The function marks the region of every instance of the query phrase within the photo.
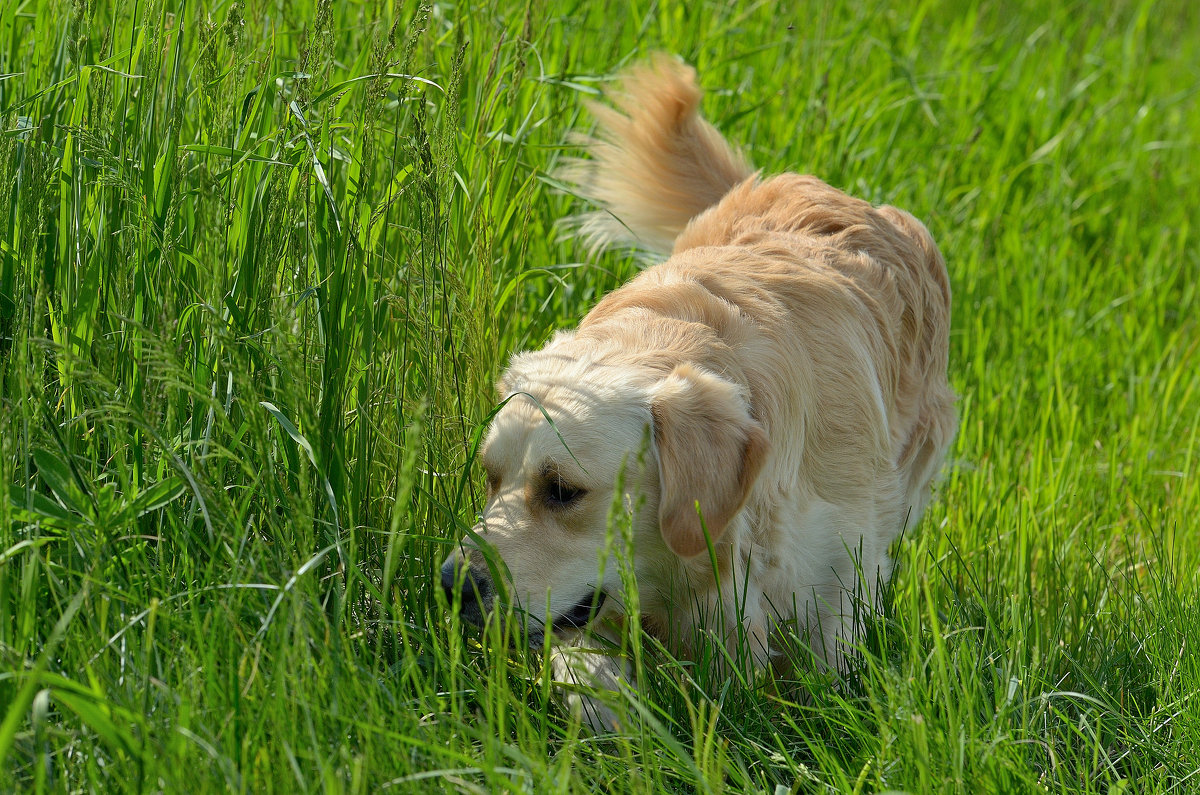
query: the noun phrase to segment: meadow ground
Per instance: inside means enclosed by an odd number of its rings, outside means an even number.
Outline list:
[[[1200,13],[1190,0],[1083,2],[748,3],[602,0],[482,4],[7,0],[0,11],[0,789],[31,791],[908,792],[1192,792],[1200,790],[1200,357],[1197,225],[1200,202]],[[595,738],[554,699],[538,658],[457,625],[430,577],[480,506],[482,476],[469,457],[494,398],[490,382],[511,351],[541,343],[638,268],[630,256],[590,256],[554,226],[581,205],[558,189],[550,173],[589,122],[582,107],[623,64],[659,49],[699,66],[708,116],[764,170],[799,170],[924,218],[947,258],[955,295],[951,369],[963,421],[939,499],[895,552],[899,564],[884,618],[870,626],[855,668],[837,689],[802,669],[799,688],[677,663],[647,642],[641,650],[645,696],[628,732]]]

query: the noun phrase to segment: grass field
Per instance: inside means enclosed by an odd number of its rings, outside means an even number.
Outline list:
[[[40,791],[949,792],[1200,792],[1200,214],[1200,14],[1191,0],[1084,2],[751,3],[587,0],[465,4],[7,0],[0,8],[0,488],[0,790]],[[540,344],[638,269],[630,256],[592,256],[554,227],[581,204],[555,187],[551,172],[589,120],[581,108],[623,64],[661,49],[699,66],[707,115],[763,169],[807,171],[874,202],[897,204],[925,220],[946,256],[955,293],[951,370],[963,421],[939,499],[895,552],[899,565],[884,618],[869,629],[855,668],[839,688],[801,669],[811,695],[751,677],[724,682],[645,643],[644,696],[626,734],[593,737],[555,699],[539,659],[460,627],[430,583],[437,565],[480,507],[482,475],[469,456],[494,398],[491,382],[511,351]]]

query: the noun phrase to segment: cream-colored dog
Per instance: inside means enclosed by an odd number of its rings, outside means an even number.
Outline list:
[[[641,624],[682,656],[692,655],[697,637],[748,643],[756,664],[778,663],[790,625],[824,662],[835,666],[854,631],[854,602],[874,606],[877,585],[889,577],[888,545],[921,516],[957,422],[947,377],[950,292],[944,260],[924,226],[903,210],[872,206],[807,175],[759,176],[698,113],[700,95],[692,70],[662,56],[629,72],[613,108],[595,108],[601,125],[588,160],[573,175],[582,192],[605,209],[582,219],[581,232],[595,243],[632,242],[671,255],[600,301],[574,331],[561,332],[542,350],[517,354],[498,384],[502,403],[481,450],[489,491],[482,519],[442,568],[443,585],[471,621],[498,607],[503,592],[521,610],[534,644],[550,629],[557,636],[555,671],[562,679],[605,688],[619,688],[625,665],[614,657],[581,653],[589,633],[613,633],[629,601],[612,545],[611,509],[622,506],[631,530]],[[594,727],[612,726],[616,716],[595,699],[575,697]],[[506,570],[509,582],[501,590],[489,572]]]

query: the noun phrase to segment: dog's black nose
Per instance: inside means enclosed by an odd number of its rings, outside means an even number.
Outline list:
[[[454,559],[452,558],[444,562],[441,568],[441,580],[442,586],[448,597],[451,597],[456,587],[456,567]]]
[[[475,603],[478,598],[478,587],[472,576],[470,568],[464,564],[460,574],[459,567],[459,561],[454,557],[450,557],[441,568],[441,582],[448,602],[453,606],[456,593],[461,592],[461,604],[463,608]]]

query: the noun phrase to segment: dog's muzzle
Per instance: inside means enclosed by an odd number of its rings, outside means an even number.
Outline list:
[[[453,607],[457,601],[462,618],[477,626],[482,626],[487,612],[491,609],[495,596],[495,589],[488,576],[477,574],[471,565],[452,556],[440,567],[441,584],[449,604]],[[554,617],[550,627],[556,632],[584,628],[598,615],[605,603],[607,595],[604,591],[591,589],[580,601],[563,613]],[[542,635],[541,631],[531,632],[531,640],[538,644]]]

